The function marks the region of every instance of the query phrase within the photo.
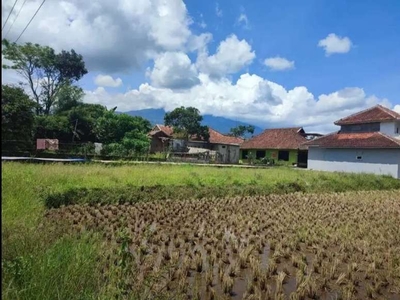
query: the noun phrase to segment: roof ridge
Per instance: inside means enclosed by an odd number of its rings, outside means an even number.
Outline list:
[[[382,105],[378,104],[377,106],[382,110],[390,115],[396,119],[399,119],[400,115],[400,114],[393,110],[386,107]]]
[[[332,132],[325,135],[323,135],[311,140],[307,140],[307,141],[302,144],[305,145],[308,143],[315,142],[315,141],[320,139],[325,138],[332,135],[339,134],[339,131],[334,131],[336,132]]]
[[[367,108],[363,110],[352,114],[345,117],[341,118],[333,123],[335,124],[339,122],[343,120],[343,119],[347,119],[358,115],[374,109],[376,108],[380,108],[380,105],[378,104],[372,107],[368,108]]]
[[[396,138],[386,134],[379,131],[378,133],[384,137],[387,138],[392,141],[399,145],[400,145],[400,140],[397,140]]]

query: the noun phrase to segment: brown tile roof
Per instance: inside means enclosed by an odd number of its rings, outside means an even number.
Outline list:
[[[239,137],[234,137],[222,134],[215,130],[211,128],[209,128],[210,139],[210,143],[219,144],[235,144],[240,145],[245,140]],[[156,127],[150,132],[150,136],[151,135],[157,132],[158,127],[159,131],[163,131],[166,135],[171,136],[173,135],[173,128],[169,126],[160,125],[156,125]],[[195,141],[199,141],[202,139],[199,139],[195,137],[194,136],[191,140]]]
[[[355,124],[390,121],[393,120],[400,120],[400,114],[396,112],[384,107],[380,105],[377,105],[373,107],[362,111],[341,119],[333,123],[337,125]]]
[[[243,143],[244,141],[245,140],[239,137],[235,137],[222,134],[219,132],[211,128],[209,128],[210,139],[210,143],[217,144],[228,144],[239,145]],[[196,140],[196,138],[192,139],[195,140]]]
[[[167,126],[156,124],[154,128],[150,131],[149,135],[154,135],[156,133],[161,131],[168,136],[172,136],[173,132],[173,131],[172,127],[168,126]]]
[[[379,132],[353,133],[342,133],[336,132],[304,143],[304,146],[311,146],[323,148],[400,148],[400,139],[394,138]]]
[[[241,145],[241,149],[296,149],[303,148],[302,144],[308,140],[305,137],[303,128],[299,127],[289,128],[268,129],[256,136],[246,141]]]

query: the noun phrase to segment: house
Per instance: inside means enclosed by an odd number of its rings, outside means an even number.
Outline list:
[[[260,134],[246,141],[240,146],[241,152],[240,156],[243,161],[248,161],[250,157],[257,159],[268,158],[277,161],[286,161],[290,163],[305,167],[307,162],[307,147],[303,146],[304,143],[313,138],[321,135],[316,133],[312,134],[307,134],[302,127],[294,127],[292,128],[283,128],[267,129]]]
[[[156,125],[149,134],[151,141],[150,152],[152,153],[165,151],[169,149],[175,152],[195,153],[211,151],[210,153],[216,153],[217,161],[221,163],[239,163],[239,158],[240,144],[244,141],[242,138],[225,135],[209,127],[209,133],[210,137],[208,142],[196,136],[191,137],[188,141],[174,137],[172,127],[161,125]],[[189,150],[192,148],[196,148],[198,150]],[[201,151],[198,149],[204,149]]]
[[[390,175],[396,178],[400,178],[400,114],[393,111],[380,105],[368,109],[338,120],[334,124],[342,127],[339,131],[327,135],[305,143],[308,148],[308,168],[313,170],[334,171],[365,173],[384,174]]]
[[[151,139],[150,148],[150,153],[162,152],[166,151],[169,147],[169,142],[172,138],[173,131],[171,127],[157,124],[153,128],[148,135],[149,135],[150,139]]]

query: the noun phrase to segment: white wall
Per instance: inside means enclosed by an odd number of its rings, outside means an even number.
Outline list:
[[[361,173],[371,173],[384,175],[390,175],[396,178],[400,178],[400,149],[326,149],[311,147],[309,147],[308,154],[308,169],[327,171],[337,171]],[[357,156],[362,156],[361,160],[357,160]]]
[[[396,125],[398,125],[394,122],[384,122],[380,123],[380,132],[381,132],[390,136],[394,136],[396,132]]]

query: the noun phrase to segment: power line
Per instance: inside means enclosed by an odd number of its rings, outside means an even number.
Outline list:
[[[47,0],[43,0],[39,7],[38,8],[35,13],[30,20],[26,26],[18,37],[15,41],[16,44],[20,38],[26,30],[34,18],[41,8],[45,2]]]
[[[4,37],[5,39],[12,28],[20,13],[27,0],[25,0],[19,10],[14,20],[8,30],[5,36]]]
[[[12,8],[9,13],[3,26],[2,27],[2,32],[4,28],[5,27],[10,16],[18,0],[15,0],[14,5],[13,4]]]

